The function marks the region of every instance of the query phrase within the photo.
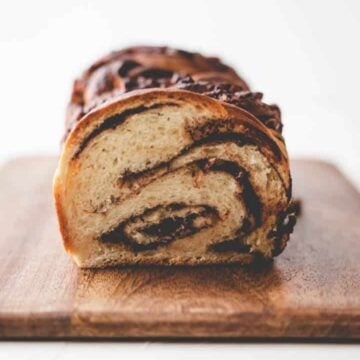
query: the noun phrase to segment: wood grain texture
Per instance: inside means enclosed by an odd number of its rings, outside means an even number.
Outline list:
[[[295,195],[303,200],[303,211],[287,249],[272,263],[263,268],[256,266],[247,269],[236,266],[209,266],[197,268],[177,267],[160,267],[124,268],[100,270],[78,270],[63,250],[53,208],[51,193],[51,182],[56,162],[55,158],[21,158],[8,163],[0,172],[0,338],[29,337],[63,338],[90,337],[203,337],[342,338],[360,339],[360,195],[332,165],[313,161],[293,161],[293,168]]]

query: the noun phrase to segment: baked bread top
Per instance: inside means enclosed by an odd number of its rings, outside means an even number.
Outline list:
[[[75,81],[70,103],[67,110],[65,138],[77,122],[86,114],[103,103],[116,98],[130,91],[149,88],[164,88],[173,87],[203,94],[240,107],[250,112],[268,127],[281,134],[282,128],[281,115],[279,107],[275,105],[268,105],[262,101],[262,93],[249,91],[249,85],[229,66],[224,64],[216,57],[206,57],[200,54],[166,47],[137,46],[110,53],[93,64]]]

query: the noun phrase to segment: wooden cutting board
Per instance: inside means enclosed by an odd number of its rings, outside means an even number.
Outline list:
[[[257,267],[245,269],[238,266],[211,266],[195,268],[181,267],[151,267],[96,270],[78,270],[63,250],[52,204],[51,184],[56,158],[21,158],[4,165],[0,174],[0,338],[15,338],[144,337],[188,337],[337,338],[360,338],[360,195],[333,165],[314,161],[296,161],[292,162],[295,193],[303,201],[303,212],[287,249],[273,263],[262,269]]]

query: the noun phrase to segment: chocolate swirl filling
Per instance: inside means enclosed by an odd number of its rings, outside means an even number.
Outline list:
[[[268,237],[269,238],[273,239],[274,247],[272,253],[273,257],[279,255],[282,251],[286,244],[286,241],[284,241],[284,235],[288,235],[292,233],[297,221],[297,217],[300,213],[301,209],[301,204],[299,200],[292,200],[289,204],[287,209],[279,214],[278,220],[275,227],[269,232]]]
[[[174,240],[189,236],[203,229],[211,226],[218,221],[219,217],[216,210],[206,205],[189,206],[174,203],[166,206],[160,205],[154,208],[145,210],[141,215],[134,216],[127,220],[121,223],[114,229],[101,235],[100,239],[104,242],[116,243],[122,242],[133,250],[137,252],[156,249],[157,247],[166,245]]]
[[[134,216],[122,222],[113,229],[106,232],[99,237],[101,241],[109,243],[122,243],[127,245],[132,251],[137,252],[156,249],[160,246],[165,246],[174,240],[189,236],[209,227],[214,226],[220,219],[217,209],[206,205],[168,204],[145,210],[142,214]],[[251,185],[246,171],[235,162],[219,159],[200,159],[188,165],[195,170],[197,169],[203,172],[214,171],[220,171],[230,174],[236,181],[242,190],[239,194],[239,201],[243,201],[247,212],[247,216],[244,220],[242,225],[236,232],[236,238],[231,241],[231,251],[248,252],[248,247],[240,242],[242,238],[257,227],[261,225],[262,217],[262,206],[260,201]],[[210,245],[209,250],[222,252],[226,250],[230,240],[224,240],[221,242]]]

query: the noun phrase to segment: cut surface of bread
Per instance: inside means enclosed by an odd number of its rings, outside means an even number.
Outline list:
[[[177,89],[160,90],[154,89],[133,92],[85,116],[72,131],[66,141],[54,184],[55,199],[66,248],[80,267],[100,267],[109,265],[141,263],[152,264],[189,264],[239,262],[248,263],[258,254],[269,258],[286,244],[288,233],[279,228],[279,217],[285,218],[290,200],[290,181],[286,152],[283,144],[268,128],[246,111],[199,94]]]

